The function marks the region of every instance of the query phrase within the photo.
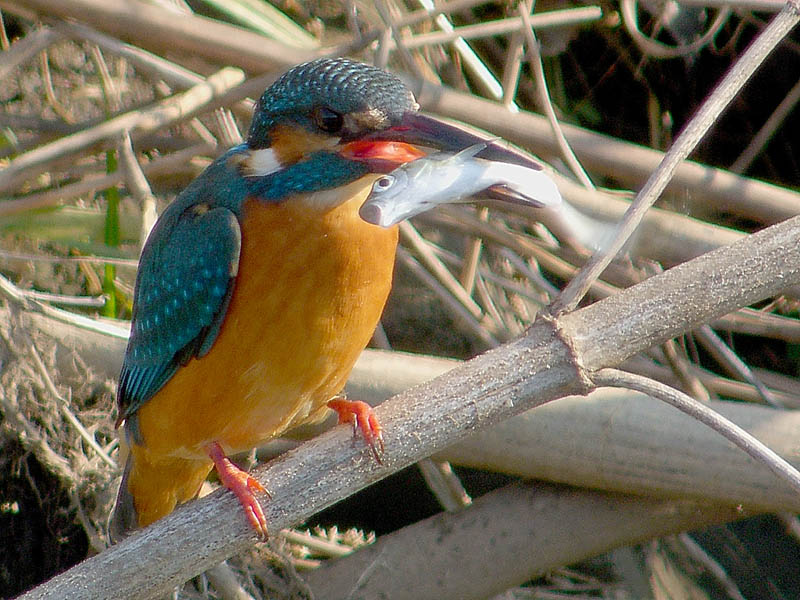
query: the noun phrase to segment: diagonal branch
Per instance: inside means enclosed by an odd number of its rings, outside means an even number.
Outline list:
[[[617,364],[629,356],[738,307],[758,301],[800,282],[800,217],[794,218],[675,268],[584,309],[550,320],[540,319],[521,338],[471,360],[431,382],[394,397],[380,406],[377,413],[386,427],[386,453],[383,465],[375,465],[361,445],[351,443],[349,429],[340,426],[255,471],[255,475],[273,492],[265,508],[273,532],[301,521],[335,502],[445,446],[518,413],[564,395],[585,392],[591,387],[584,373]],[[179,510],[163,520],[26,594],[23,598],[151,598],[165,593],[176,585],[245,549],[256,540],[231,494],[222,490]]]

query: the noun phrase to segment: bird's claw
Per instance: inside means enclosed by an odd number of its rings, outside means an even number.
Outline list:
[[[328,402],[328,407],[337,412],[339,424],[352,423],[354,436],[360,431],[373,456],[377,463],[382,464],[381,456],[384,452],[383,430],[371,406],[363,401],[354,401],[338,398]]]
[[[206,449],[208,454],[214,463],[220,482],[235,494],[243,508],[248,521],[262,539],[268,539],[267,519],[262,507],[255,494],[260,493],[270,496],[268,491],[255,477],[240,469],[227,458],[218,443],[212,443]]]

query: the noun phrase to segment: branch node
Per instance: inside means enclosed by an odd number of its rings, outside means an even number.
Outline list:
[[[583,396],[587,395],[598,387],[594,382],[589,371],[584,365],[573,337],[568,328],[564,327],[562,321],[559,316],[553,315],[546,311],[541,311],[537,317],[537,322],[541,323],[549,327],[552,331],[554,337],[563,344],[568,362],[574,368],[576,385],[574,390],[571,390],[570,393]]]

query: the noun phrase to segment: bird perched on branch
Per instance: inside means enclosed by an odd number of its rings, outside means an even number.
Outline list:
[[[168,206],[152,231],[142,253],[135,289],[131,333],[118,385],[118,425],[124,424],[125,469],[110,527],[114,540],[155,521],[196,496],[213,466],[223,484],[237,495],[253,528],[266,536],[266,519],[256,496],[264,490],[254,478],[235,467],[226,456],[252,448],[298,424],[316,420],[330,408],[357,424],[376,457],[382,446],[380,426],[365,404],[337,399],[355,362],[373,333],[390,290],[397,238],[397,227],[383,228],[364,222],[357,213],[378,175],[424,155],[429,148],[456,151],[486,140],[421,114],[412,94],[397,77],[377,68],[344,59],[319,59],[293,68],[278,79],[259,99],[246,141],[218,158]],[[488,141],[482,156],[514,162],[519,157]]]

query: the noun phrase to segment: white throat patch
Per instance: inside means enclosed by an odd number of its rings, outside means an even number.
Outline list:
[[[242,160],[240,164],[242,175],[256,177],[269,175],[281,169],[282,166],[276,154],[271,147],[262,149],[254,150],[249,151],[248,155]]]

